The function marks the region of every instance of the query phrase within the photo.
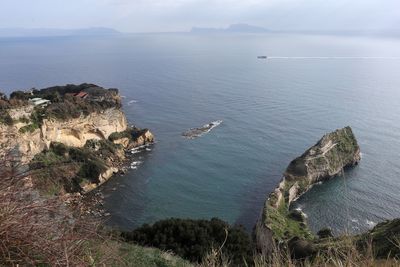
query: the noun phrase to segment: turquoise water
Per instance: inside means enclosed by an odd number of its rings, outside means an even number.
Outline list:
[[[0,87],[7,91],[70,83],[92,82],[107,87],[118,87],[124,97],[124,109],[130,122],[140,127],[150,128],[156,136],[158,142],[148,151],[136,154],[134,160],[143,162],[125,176],[114,178],[99,189],[105,195],[105,207],[110,214],[108,224],[126,229],[168,217],[199,218],[219,217],[231,223],[243,224],[250,230],[259,215],[266,196],[278,183],[284,170],[290,161],[312,145],[325,133],[350,124],[359,140],[363,155],[361,164],[340,177],[315,187],[296,204],[308,214],[311,228],[315,230],[329,225],[337,232],[363,230],[386,218],[400,217],[400,163],[398,159],[400,152],[400,41],[396,39],[379,39],[355,37],[285,35],[216,35],[156,34],[151,35],[126,35],[110,38],[54,38],[0,39]],[[198,139],[190,140],[182,138],[181,132],[217,120],[223,120],[222,124]],[[268,60],[257,59],[258,54],[271,56]]]

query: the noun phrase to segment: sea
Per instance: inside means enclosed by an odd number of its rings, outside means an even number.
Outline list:
[[[107,225],[124,230],[131,230],[141,225],[172,217],[198,219],[220,218],[232,224],[244,225],[250,232],[259,217],[266,197],[277,186],[288,163],[315,143],[326,133],[348,125],[352,127],[362,151],[362,160],[358,166],[346,171],[344,175],[315,186],[294,205],[305,212],[312,231],[330,226],[336,233],[357,233],[371,228],[378,222],[400,216],[400,39],[385,37],[278,34],[121,34],[116,36],[0,38],[0,90],[7,92],[67,84],[94,83],[107,88],[118,88],[123,98],[123,108],[131,125],[151,129],[157,139],[155,144],[132,154],[130,170],[126,175],[114,177],[98,189],[104,197],[104,208],[110,215],[105,218]],[[183,138],[182,132],[219,120],[223,122],[207,133],[193,139]]]

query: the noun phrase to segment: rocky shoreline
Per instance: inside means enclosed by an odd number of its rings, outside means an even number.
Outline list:
[[[130,153],[132,149],[154,143],[154,135],[147,129],[141,129],[134,126],[128,126],[126,117],[122,110],[121,98],[117,89],[105,89],[93,84],[55,86],[39,90],[21,91],[12,92],[9,99],[1,93],[0,106],[1,117],[0,128],[0,154],[4,156],[12,151],[17,156],[20,163],[29,166],[30,172],[31,185],[46,195],[58,195],[68,202],[74,202],[74,198],[91,191],[99,186],[116,174],[126,172]]]
[[[340,254],[344,255],[353,249],[364,255],[370,253],[375,257],[379,259],[395,258],[400,256],[400,247],[397,242],[400,238],[400,219],[389,220],[379,223],[372,229],[362,234],[352,235],[334,236],[329,228],[321,229],[316,235],[309,230],[305,215],[300,211],[291,209],[291,204],[304,194],[314,185],[344,173],[345,169],[356,166],[361,159],[360,149],[351,127],[345,127],[323,136],[317,143],[291,162],[284,173],[281,181],[275,190],[270,193],[264,205],[260,218],[255,227],[254,232],[257,249],[265,255],[270,255],[277,250],[289,252],[291,257],[295,259],[305,259],[320,255],[330,255],[333,250]]]

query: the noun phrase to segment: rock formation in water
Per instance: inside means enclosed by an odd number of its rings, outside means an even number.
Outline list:
[[[214,128],[220,125],[223,121],[222,120],[218,120],[212,122],[196,128],[192,128],[182,134],[183,137],[190,139],[194,139],[203,135],[204,134],[209,132]]]
[[[314,184],[324,180],[332,178],[342,172],[344,168],[356,165],[360,160],[360,148],[350,126],[337,130],[322,137],[314,146],[309,149],[302,155],[291,162],[284,173],[282,180],[279,185],[269,196],[264,205],[261,217],[256,226],[255,234],[258,247],[264,251],[269,252],[272,248],[273,244],[286,242],[295,237],[307,239],[312,237],[301,212],[289,209],[292,202],[311,188]],[[293,239],[291,243],[295,243]]]
[[[57,86],[39,90],[32,90],[28,92],[17,91],[12,93],[9,100],[4,94],[0,100],[0,155],[4,156],[11,151],[16,154],[22,163],[30,163],[39,153],[46,153],[52,150],[52,144],[62,144],[66,147],[63,151],[69,151],[67,148],[80,148],[82,153],[90,153],[102,160],[102,171],[95,180],[94,184],[90,181],[81,187],[86,191],[107,180],[118,170],[118,162],[122,161],[124,157],[120,150],[132,148],[153,142],[154,137],[150,131],[146,129],[142,130],[135,127],[128,127],[127,120],[124,113],[121,109],[121,100],[117,89],[105,89],[92,84]],[[74,157],[69,157],[67,153],[57,155],[65,160],[59,164],[69,161],[75,161]],[[104,157],[102,152],[105,146],[117,156]],[[102,141],[100,147],[87,145],[97,141]],[[71,150],[75,155],[76,150]]]

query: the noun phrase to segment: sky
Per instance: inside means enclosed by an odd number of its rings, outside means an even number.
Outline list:
[[[124,32],[154,32],[189,31],[193,26],[204,27],[224,27],[236,23],[245,23],[276,30],[361,30],[400,29],[400,0],[0,0],[0,28],[65,28],[109,27]]]

